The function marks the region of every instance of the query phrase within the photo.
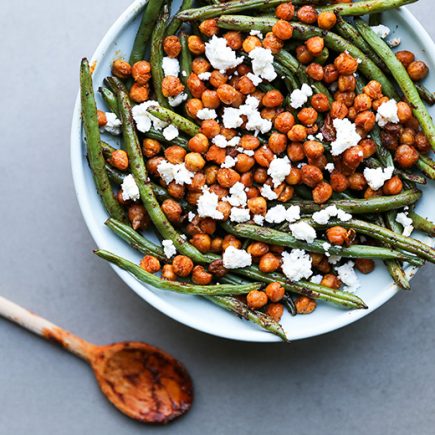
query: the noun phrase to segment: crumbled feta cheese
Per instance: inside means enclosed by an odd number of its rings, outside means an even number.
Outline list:
[[[165,255],[168,259],[169,259],[175,255],[177,251],[172,241],[173,240],[163,240],[162,243]]]
[[[162,133],[166,140],[169,141],[173,140],[174,139],[179,136],[179,131],[173,124],[170,125],[164,129]]]
[[[225,71],[228,69],[236,67],[243,62],[243,57],[236,57],[236,52],[229,47],[225,38],[220,38],[214,35],[209,41],[205,43],[205,54],[207,58],[210,62],[213,68],[217,69],[221,71]]]
[[[371,26],[371,28],[380,38],[384,39],[389,35],[391,31],[390,28],[382,24],[375,26]]]
[[[243,120],[241,117],[241,113],[239,109],[228,107],[227,106],[224,110],[222,118],[223,122],[225,128],[234,129],[235,129],[239,127],[243,124]]]
[[[124,201],[132,200],[135,201],[139,199],[140,197],[139,189],[132,174],[130,174],[125,177],[121,186],[122,192],[122,197]]]
[[[356,125],[346,118],[344,119],[337,119],[339,118],[333,120],[333,124],[336,131],[336,140],[331,143],[331,155],[336,156],[341,154],[347,149],[357,145],[361,139],[361,136],[357,133],[356,129]]]
[[[171,107],[176,107],[183,103],[186,99],[187,101],[188,95],[185,93],[183,92],[174,97],[168,97],[168,102]]]
[[[182,72],[181,70],[181,74],[183,77],[187,77],[187,73],[184,69]]]
[[[269,209],[266,214],[265,219],[266,221],[270,223],[274,223],[278,224],[284,222],[286,218],[286,210],[284,206],[280,204]]]
[[[328,262],[333,265],[337,264],[342,258],[343,257],[331,255],[328,259]]]
[[[410,236],[412,233],[414,229],[413,224],[413,222],[411,218],[409,218],[407,214],[403,212],[401,212],[397,214],[396,218],[396,222],[397,222],[403,226],[403,233],[401,233],[405,236]]]
[[[277,158],[275,155],[274,158],[270,163],[269,167],[266,173],[271,176],[275,188],[283,182],[287,175],[289,175],[291,170],[291,164],[289,158],[286,156],[282,158]]]
[[[352,219],[352,215],[349,213],[348,213],[341,209],[337,209],[337,216],[340,221],[345,222],[346,222]]]
[[[260,215],[256,214],[258,215],[254,215],[253,218],[254,223],[259,226],[263,226],[264,222],[264,216]]]
[[[380,189],[384,185],[385,181],[389,180],[392,176],[395,168],[391,166],[386,168],[378,167],[380,168],[365,168],[363,173],[366,180],[371,189],[376,190]]]
[[[316,284],[320,284],[323,278],[323,276],[321,275],[316,275],[311,277],[310,282]]]
[[[214,109],[204,108],[198,111],[196,116],[197,116],[198,119],[203,120],[215,119],[217,118],[217,114],[215,110]]]
[[[316,136],[316,137],[319,141],[323,141],[324,139],[324,137],[322,133],[320,131]]]
[[[238,145],[240,141],[240,137],[236,136],[231,139],[227,141],[227,140],[224,136],[219,134],[220,135],[216,135],[212,140],[212,143],[218,147],[220,148],[233,147],[237,146]]]
[[[257,47],[249,52],[249,56],[252,61],[252,68],[255,75],[260,77],[268,81],[273,81],[277,76],[273,66],[274,57],[270,49],[266,49],[262,47]]]
[[[390,47],[390,48],[394,48],[400,45],[401,43],[401,38],[397,37],[389,40],[387,42]]]
[[[311,87],[304,83],[301,88],[302,89],[296,89],[291,93],[290,98],[291,100],[290,105],[295,109],[301,108],[305,103],[307,103],[309,96],[310,98],[313,94]]]
[[[260,113],[258,110],[259,103],[260,103],[258,99],[252,96],[248,96],[245,101],[245,103],[239,109],[240,115],[244,115],[247,117],[246,130],[253,130],[257,133],[266,133],[272,129],[272,123],[270,120],[262,118]]]
[[[325,167],[326,170],[331,173],[334,171],[335,167],[334,163],[327,163]]]
[[[225,197],[224,200],[228,202],[234,207],[241,206],[241,207],[245,207],[247,203],[247,195],[245,191],[245,187],[243,183],[239,182],[237,182],[230,188],[229,192],[229,196]]]
[[[176,183],[182,185],[187,184],[191,184],[193,178],[195,174],[187,169],[184,163],[178,164],[173,164],[165,160],[163,160],[157,167],[157,171],[165,183],[168,184],[175,180]]]
[[[116,136],[121,134],[122,128],[122,124],[121,120],[117,118],[116,114],[108,112],[105,113],[107,121],[107,123],[100,130],[101,132],[105,132],[104,131],[108,133]]]
[[[332,245],[328,242],[324,242],[322,245],[323,249],[326,251],[328,251],[331,247]]]
[[[346,287],[346,291],[356,291],[360,286],[358,278],[354,270],[354,262],[350,261],[343,265],[336,268],[337,273],[339,278]]]
[[[191,222],[193,221],[196,215],[194,214],[196,213],[190,212],[188,214],[188,221]]]
[[[259,39],[263,39],[263,35],[261,31],[257,30],[251,30],[250,33],[251,36],[257,36]]]
[[[132,108],[132,114],[138,130],[143,133],[148,132],[152,126],[157,130],[161,130],[167,126],[167,123],[151,115],[148,111],[149,108],[155,107],[159,107],[158,101],[150,100],[138,105],[137,105]]]
[[[336,217],[343,222],[345,222],[352,219],[352,214],[347,213],[343,210],[338,208],[334,205],[331,205],[322,210],[315,212],[312,216],[313,220],[317,223],[322,225],[327,224],[331,217]]]
[[[312,226],[305,222],[295,222],[297,223],[290,224],[289,228],[295,238],[299,240],[303,240],[307,242],[307,243],[311,243],[316,239],[317,235],[315,230]]]
[[[251,81],[256,88],[263,80],[262,79],[262,78],[250,72],[248,72],[247,76]]]
[[[293,249],[290,253],[286,252],[283,252],[282,257],[283,260],[282,265],[282,271],[290,281],[299,281],[304,278],[308,279],[313,273],[311,269],[312,263],[311,257],[308,253],[303,250]]]
[[[392,99],[380,105],[377,111],[376,120],[380,127],[385,127],[389,123],[399,123],[398,112],[398,107],[397,102],[393,99]]]
[[[211,192],[206,188],[204,188],[202,194],[199,198],[197,203],[198,213],[200,217],[209,217],[213,218],[217,220],[222,220],[224,216],[223,213],[218,210],[217,209],[219,198],[215,193]]]
[[[224,252],[223,257],[223,264],[226,269],[235,269],[247,267],[252,265],[252,256],[246,251],[242,249],[238,249],[233,246],[229,246]]]
[[[254,157],[255,152],[252,150],[245,150],[244,148],[240,147],[238,147],[237,150],[239,153],[243,153],[247,155],[252,157],[253,155]]]
[[[211,73],[209,72],[204,72],[199,74],[198,73],[198,78],[203,81],[208,81],[210,79],[211,75]]]
[[[294,205],[292,206],[290,206],[286,211],[285,220],[290,223],[292,223],[298,221],[300,218],[300,206]]]
[[[250,214],[249,209],[240,208],[236,207],[232,207],[231,209],[230,220],[237,223],[242,223],[246,222],[250,220]]]
[[[179,75],[180,71],[180,65],[177,59],[176,58],[164,57],[162,61],[162,67],[165,77],[168,76],[173,76],[177,77]]]
[[[227,155],[224,162],[222,163],[220,167],[223,168],[231,168],[235,166],[237,162],[237,160],[229,155]]]
[[[260,188],[260,192],[263,197],[269,200],[274,200],[278,198],[278,195],[272,190],[270,186],[265,184],[264,186]]]

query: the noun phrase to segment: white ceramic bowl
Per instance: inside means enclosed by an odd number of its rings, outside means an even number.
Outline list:
[[[271,342],[280,341],[277,337],[265,332],[200,298],[164,292],[142,284],[126,272],[116,267],[113,267],[122,280],[140,296],[152,305],[167,315],[188,326],[210,334],[236,340],[258,342]],[[369,310],[348,311],[321,303],[314,313],[308,316],[297,316],[293,318],[286,314],[283,318],[283,325],[291,341],[315,336],[329,332],[345,326],[367,315],[385,303],[399,291],[392,281],[382,264],[378,264],[375,272],[366,276],[360,276],[362,285],[358,293],[369,306]],[[107,215],[100,202],[86,159],[80,117],[80,101],[78,96],[73,115],[71,139],[71,155],[73,176],[79,204],[87,225],[98,247],[108,250],[136,262],[140,259],[140,255],[118,238],[104,225]],[[96,66],[94,76],[95,90],[100,86],[104,77],[110,74],[110,66],[114,58],[121,56],[128,58],[130,48],[139,23],[140,11],[147,0],[137,0],[125,11],[109,30],[98,47],[92,59]],[[416,19],[405,7],[398,11],[394,11],[384,14],[384,21],[392,30],[392,37],[398,36],[403,40],[399,49],[408,49],[414,52],[418,58],[424,60],[429,64],[431,71],[435,71],[435,62],[431,55],[435,54],[434,43]],[[435,219],[435,210],[428,199],[435,196],[435,189],[432,185],[424,188],[424,195],[417,210],[425,216]],[[426,83],[431,89],[435,89],[435,80],[433,72]],[[105,107],[97,94],[98,107]],[[149,234],[150,238],[157,240],[153,234]],[[416,271],[408,269],[410,275]],[[113,141],[111,137],[107,139]]]

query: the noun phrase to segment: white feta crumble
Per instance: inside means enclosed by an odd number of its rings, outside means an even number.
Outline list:
[[[389,123],[399,123],[398,112],[398,106],[396,100],[392,99],[380,105],[377,111],[376,120],[379,126],[383,127]]]
[[[309,97],[313,96],[313,91],[310,86],[305,83],[304,83],[301,88],[302,89],[296,89],[291,93],[290,97],[291,101],[290,105],[295,109],[301,108],[305,103],[307,103]]]
[[[263,39],[263,35],[261,31],[257,30],[251,30],[249,34],[252,36],[255,36],[259,38],[259,39]]]
[[[413,222],[411,218],[409,218],[407,214],[403,212],[401,212],[397,214],[396,218],[396,222],[397,222],[403,226],[403,233],[401,233],[405,236],[410,236],[412,233],[414,229],[413,224]]]
[[[212,140],[212,143],[218,147],[220,148],[233,147],[237,146],[238,145],[240,141],[240,137],[236,136],[229,140],[226,139],[223,135],[219,134],[220,135],[216,135]]]
[[[229,192],[229,196],[228,196],[223,199],[228,202],[234,207],[240,206],[245,207],[247,203],[247,195],[245,191],[245,187],[243,183],[239,182],[237,182],[230,188]]]
[[[236,57],[236,52],[229,47],[225,38],[220,38],[214,35],[209,41],[205,43],[205,54],[207,58],[210,62],[213,68],[217,69],[221,71],[225,71],[228,69],[236,67],[243,62],[243,57]]]
[[[135,201],[139,199],[140,197],[139,189],[132,174],[130,174],[125,177],[121,186],[122,192],[122,197],[124,201],[132,200]]]
[[[244,115],[247,117],[246,130],[254,131],[258,133],[266,133],[272,129],[272,121],[262,118],[258,108],[260,101],[256,98],[252,96],[248,96],[244,102],[246,103],[239,107],[240,115]]]
[[[263,197],[269,200],[274,200],[278,198],[278,195],[273,191],[269,185],[265,184],[264,186],[260,188],[260,192]]]
[[[122,128],[122,123],[120,119],[119,120],[115,113],[107,112],[105,113],[107,122],[103,127],[99,128],[101,132],[106,132],[113,135],[117,136],[121,134]]]
[[[358,278],[354,270],[354,262],[350,261],[343,265],[336,268],[337,273],[339,278],[346,287],[346,291],[357,291],[360,285]]]
[[[223,168],[231,168],[235,166],[237,162],[237,160],[229,155],[227,155],[224,161],[221,165],[220,167]]]
[[[308,253],[303,250],[293,249],[290,253],[286,252],[283,252],[282,257],[283,260],[282,265],[282,271],[290,281],[298,281],[304,278],[308,279],[313,273],[311,269],[312,263],[311,257]]]
[[[180,72],[180,65],[177,59],[176,58],[164,57],[162,61],[162,67],[165,77],[168,76],[173,76],[178,77],[178,76]]]
[[[243,120],[241,117],[241,113],[239,109],[228,107],[227,106],[224,110],[222,118],[223,122],[225,128],[234,129],[235,129],[239,127],[243,124]]]
[[[269,209],[266,214],[265,219],[266,221],[270,223],[274,223],[278,224],[284,222],[286,219],[286,210],[284,206],[280,204]]]
[[[162,133],[166,140],[169,141],[173,140],[174,139],[179,136],[179,131],[173,124],[170,125],[164,129]]]
[[[248,72],[247,76],[251,81],[256,88],[263,80],[262,79],[262,78],[250,72]]]
[[[307,243],[311,243],[316,239],[317,235],[315,230],[312,226],[305,222],[295,222],[297,223],[290,224],[289,228],[295,238],[299,240],[303,240],[307,242]]]
[[[326,170],[331,173],[334,171],[335,167],[334,163],[327,163],[325,167]]]
[[[274,158],[270,163],[269,167],[266,173],[271,176],[275,188],[283,182],[287,175],[289,175],[291,170],[291,164],[289,158],[286,156],[282,158],[277,158],[275,155]]]
[[[188,221],[191,222],[193,221],[196,215],[194,215],[196,214],[190,211],[188,214]]]
[[[217,209],[219,198],[215,193],[211,192],[205,187],[201,196],[199,197],[197,205],[198,213],[200,217],[210,217],[219,220],[223,219],[224,217],[223,213],[218,210]]]
[[[264,216],[260,215],[256,214],[258,215],[254,215],[253,218],[254,223],[259,226],[263,226],[264,222]]]
[[[371,28],[376,34],[378,36],[383,39],[384,39],[389,35],[391,31],[390,28],[382,24],[375,26],[371,26]]]
[[[230,220],[237,223],[242,223],[246,222],[250,220],[250,214],[249,209],[240,208],[236,207],[232,207],[231,209]]]
[[[223,264],[226,269],[235,269],[247,267],[252,265],[252,256],[246,251],[242,249],[238,249],[233,246],[229,246],[224,252],[223,257]]]
[[[192,180],[195,174],[186,168],[184,163],[178,164],[173,164],[165,160],[163,160],[157,167],[157,171],[165,183],[168,184],[175,180],[176,183],[182,185],[187,184],[191,184]]]
[[[392,48],[398,47],[401,43],[401,38],[397,37],[395,38],[393,38],[387,41],[387,44]]]
[[[206,120],[215,119],[217,118],[217,114],[215,110],[213,109],[205,108],[198,110],[196,117],[201,120]]]
[[[243,153],[247,155],[252,157],[253,155],[254,157],[255,152],[252,150],[245,150],[244,148],[240,147],[236,149],[239,153]]]
[[[320,131],[316,136],[316,137],[319,141],[323,141],[324,139],[324,137],[322,133]]]
[[[270,49],[266,49],[262,47],[257,47],[249,52],[249,56],[252,61],[252,65],[253,73],[257,76],[270,82],[274,80],[278,76],[274,69],[273,64],[274,58],[272,53]]]
[[[199,74],[198,73],[198,78],[203,81],[208,81],[210,79],[211,75],[211,73],[209,72],[204,72]]]
[[[337,264],[342,258],[343,257],[331,255],[328,259],[328,262],[333,265]]]
[[[346,222],[352,219],[353,216],[349,213],[348,213],[341,209],[337,209],[337,216],[340,221],[345,222]]]
[[[391,166],[386,168],[378,167],[380,168],[365,168],[363,173],[366,180],[371,189],[376,190],[380,189],[384,185],[385,181],[389,180],[392,176],[395,168]]]
[[[161,130],[167,126],[167,123],[151,115],[148,111],[149,108],[154,107],[159,107],[158,101],[150,100],[135,106],[132,109],[132,114],[138,130],[143,133],[148,132],[152,126],[157,130]]]
[[[321,275],[315,275],[311,277],[310,282],[316,284],[320,284],[323,278],[323,276]]]
[[[332,245],[328,242],[324,242],[322,245],[323,249],[326,251],[328,251],[331,247]]]
[[[168,102],[171,107],[176,107],[183,103],[186,99],[187,101],[188,95],[185,93],[183,92],[174,97],[168,97]]]
[[[298,221],[300,218],[300,206],[295,205],[291,205],[286,211],[285,220],[290,223],[292,223]]]
[[[333,120],[333,124],[336,131],[336,140],[331,143],[331,155],[336,156],[341,154],[347,149],[357,145],[361,139],[361,136],[357,133],[356,129],[356,125],[346,118],[344,119],[337,119],[339,118]]]
[[[169,259],[175,255],[177,251],[172,241],[173,240],[163,240],[162,243],[165,255],[168,259]]]

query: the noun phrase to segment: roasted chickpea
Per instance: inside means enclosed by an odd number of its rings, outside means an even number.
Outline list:
[[[201,100],[197,98],[192,98],[187,101],[185,105],[186,111],[189,116],[193,118],[195,118],[196,117],[198,112],[204,108],[203,104]]]
[[[242,47],[245,52],[248,53],[257,47],[261,47],[262,45],[261,41],[258,37],[254,36],[248,36],[243,42]]]
[[[313,200],[316,204],[322,204],[328,201],[331,197],[333,193],[332,187],[329,183],[322,181],[315,186],[312,192]]]
[[[175,145],[168,147],[164,152],[165,157],[170,163],[175,164],[179,164],[184,162],[185,157],[187,153],[183,148],[177,145]]]
[[[313,6],[305,5],[307,6],[302,6],[297,12],[297,18],[303,23],[309,24],[313,24],[317,21],[318,15],[316,10]]]
[[[366,159],[370,157],[376,153],[376,143],[371,139],[364,139],[360,141],[358,145],[361,147],[363,154],[363,158]]]
[[[409,68],[408,67],[411,63],[415,61],[415,56],[412,52],[405,50],[401,50],[403,51],[398,51],[396,54],[396,58],[403,64],[405,68]]]
[[[282,112],[276,116],[274,120],[274,125],[275,129],[282,133],[283,133],[287,134],[290,129],[295,125],[295,119],[292,113],[288,112]]]
[[[333,226],[335,227],[331,227],[326,230],[326,236],[328,240],[331,244],[341,246],[345,244],[348,245],[352,241],[352,237],[354,237],[352,233],[349,232],[352,230],[348,230],[340,226]]]
[[[186,154],[184,162],[186,167],[189,171],[195,172],[200,171],[204,167],[206,162],[205,161],[201,154],[196,152],[193,152]]]
[[[211,66],[209,62],[203,57],[196,57],[192,62],[191,67],[193,72],[198,75],[202,73],[209,72],[211,68]]]
[[[260,257],[264,255],[269,252],[269,247],[266,243],[258,242],[253,242],[248,246],[247,251],[249,253],[254,257]]]
[[[285,290],[279,282],[275,282],[268,284],[265,289],[265,292],[271,302],[279,302],[284,297],[285,291]]]
[[[395,195],[399,194],[402,190],[403,188],[403,184],[401,180],[398,176],[393,176],[393,177],[385,182],[383,187],[382,189],[384,194],[387,195]]]
[[[216,145],[211,145],[205,156],[206,160],[214,162],[220,165],[225,161],[226,155],[225,149],[217,147]]]
[[[324,77],[323,79],[326,84],[331,84],[338,80],[339,74],[336,67],[332,64],[329,64],[324,67]]]
[[[318,24],[318,25],[321,29],[328,30],[332,29],[335,25],[337,21],[337,18],[334,12],[330,11],[326,11],[320,13],[317,20]]]
[[[216,209],[223,214],[223,221],[227,221],[229,219],[231,212],[231,205],[226,201],[219,201],[217,206]]]
[[[271,149],[265,146],[263,146],[255,151],[254,156],[254,158],[258,165],[262,166],[263,167],[269,167],[270,163],[273,159],[274,158],[274,154]]]
[[[281,133],[273,132],[269,137],[268,143],[268,147],[272,150],[272,152],[276,154],[280,154],[284,152],[286,150],[288,139],[287,141],[287,137],[285,134]]]
[[[162,275],[161,273],[162,279],[169,281],[176,281],[177,279],[177,277],[175,273],[174,274],[174,269],[172,265],[168,264],[165,264],[162,269]]]
[[[389,98],[387,97],[382,97],[378,99],[377,99],[372,102],[372,107],[374,111],[378,111],[379,107],[383,104],[389,101]]]
[[[289,158],[292,162],[298,162],[304,159],[305,158],[305,154],[302,143],[297,142],[292,142],[287,148],[287,154]]]
[[[345,92],[339,92],[339,91],[334,94],[334,98],[335,100],[343,103],[349,108],[353,106],[356,95],[356,93],[351,91]]]
[[[259,264],[259,268],[262,272],[266,273],[270,273],[274,272],[280,267],[281,263],[280,259],[275,255],[273,253],[269,252],[264,255],[260,258]]]
[[[151,64],[144,60],[143,61],[139,61],[134,64],[132,68],[132,75],[134,80],[140,85],[146,85],[149,81],[151,77]]]
[[[210,284],[213,278],[212,274],[206,271],[204,267],[200,265],[197,265],[193,268],[192,273],[192,281],[194,284],[201,285],[206,285]]]
[[[403,129],[400,135],[400,144],[414,145],[416,137],[416,134],[414,130],[409,128],[404,128],[406,129]],[[420,151],[418,147],[416,148]]]
[[[167,56],[171,58],[175,58],[178,57],[181,51],[181,45],[180,41],[178,37],[174,35],[173,35],[165,37],[163,43],[163,49]]]
[[[284,312],[284,308],[282,304],[278,303],[270,303],[267,307],[265,313],[270,317],[276,322],[279,322]]]
[[[147,272],[151,273],[155,273],[159,271],[161,266],[159,260],[155,257],[151,255],[147,255],[145,256],[144,256],[140,263],[140,267],[146,271]]]
[[[398,116],[400,123],[404,124],[409,121],[412,117],[412,110],[410,106],[405,102],[402,101],[398,103],[397,102]]]
[[[330,176],[330,180],[331,186],[333,191],[339,193],[343,192],[349,188],[349,182],[347,177],[342,173],[338,171],[334,170],[331,174]]]
[[[333,274],[326,274],[322,279],[320,284],[326,287],[328,287],[334,289],[339,289],[341,285],[341,282],[337,276]]]
[[[199,36],[195,35],[190,35],[188,38],[188,49],[195,55],[201,55],[205,53],[205,44],[204,42]]]
[[[227,272],[227,271],[223,265],[223,260],[219,259],[212,262],[208,267],[208,271],[217,277],[223,277]]]
[[[139,104],[144,102],[148,100],[149,98],[149,88],[148,84],[143,86],[138,84],[139,83],[133,83],[133,84],[130,89],[129,94],[130,99],[134,102]]]
[[[398,164],[401,167],[406,169],[410,168],[416,164],[419,158],[419,154],[417,150],[413,146],[405,145],[400,145],[396,150],[394,159]]]
[[[112,158],[108,159],[108,163],[113,166],[113,167],[122,171],[124,171],[128,169],[129,165],[129,161],[127,153],[123,150],[116,150],[112,152],[111,157]]]
[[[240,182],[245,186],[249,188],[245,190],[248,198],[252,198],[258,196],[259,196],[259,189],[253,186],[254,181],[253,177],[253,173],[254,172],[251,171],[241,174],[241,178]]]
[[[112,74],[122,80],[126,80],[127,79],[131,76],[132,70],[131,65],[127,62],[121,59],[118,59],[113,62],[112,67]]]
[[[217,90],[217,94],[219,98],[224,104],[231,105],[237,101],[238,101],[240,95],[241,95],[239,91],[237,91],[234,87],[230,85],[225,84],[220,86]]]
[[[306,108],[302,108],[298,114],[297,116],[300,122],[306,126],[312,126],[316,121],[318,117],[318,113],[317,112],[314,108],[310,107]]]
[[[252,157],[242,153],[238,155],[236,159],[237,161],[236,165],[235,166],[236,171],[237,171],[242,174],[247,172],[250,171],[255,164],[255,159]]]
[[[270,32],[268,33],[267,33],[264,39],[262,44],[264,48],[269,49],[270,49],[273,54],[276,54],[283,48],[284,42],[273,34],[274,33]]]
[[[142,149],[143,155],[148,158],[154,157],[155,156],[159,154],[161,150],[161,144],[157,140],[148,138],[143,139]]]
[[[188,277],[192,271],[193,267],[194,266],[192,261],[189,257],[182,255],[178,255],[174,257],[172,264],[174,273],[178,276],[181,277]]]
[[[139,204],[132,204],[128,209],[128,218],[131,225],[134,230],[144,229],[143,230],[148,228],[150,224],[150,219],[143,205]]]
[[[338,88],[340,92],[350,92],[355,90],[356,88],[356,78],[352,75],[340,75],[338,81]]]
[[[186,200],[189,205],[196,206],[200,197],[202,194],[201,192],[191,191],[189,191],[186,195]]]
[[[192,72],[189,76],[187,80],[187,86],[189,89],[191,93],[194,98],[201,98],[203,92],[207,89],[204,83],[199,79],[198,75]],[[196,110],[195,117],[197,112]]]
[[[330,110],[330,103],[328,98],[325,94],[319,93],[320,94],[315,94],[311,99],[311,104],[314,109],[318,112],[326,112]]]
[[[247,204],[250,211],[253,215],[265,215],[267,210],[267,203],[266,199],[260,196],[259,196],[252,198],[248,199]]]
[[[359,172],[354,172],[356,173],[351,174],[348,179],[349,183],[349,188],[352,190],[358,191],[362,191],[366,188],[367,184],[367,182],[363,174]]]
[[[373,260],[369,259],[364,259],[360,258],[355,260],[355,266],[360,272],[364,274],[368,274],[372,272],[373,271],[375,267],[375,263]]]
[[[146,161],[146,168],[149,174],[153,176],[159,176],[158,170],[157,169],[160,164],[165,160],[164,158],[160,156],[156,156],[156,157],[151,158]]]
[[[311,77],[314,80],[318,81],[322,81],[324,76],[324,72],[323,67],[319,64],[315,62],[309,64],[306,68],[306,72],[310,78]]]
[[[209,81],[210,85],[216,88],[224,84],[228,81],[228,77],[224,74],[217,70],[216,70],[211,73],[211,75]]]
[[[277,113],[277,108],[272,108],[264,107],[261,111],[260,113],[262,118],[265,119],[267,119],[273,122],[278,112]]]
[[[295,9],[294,5],[290,2],[286,3],[283,3],[277,6],[275,10],[275,14],[277,18],[284,20],[291,21],[294,17],[295,13]]]
[[[284,97],[280,91],[278,90],[271,90],[267,92],[266,93],[262,99],[262,103],[265,107],[270,108],[278,107],[278,106],[282,105],[283,101],[284,101]]]
[[[236,85],[236,89],[244,95],[247,95],[252,93],[256,90],[255,86],[251,80],[245,75],[241,77],[240,77]]]
[[[259,184],[264,184],[266,181],[268,176],[267,174],[267,170],[264,168],[257,168],[254,173],[254,181]]]
[[[224,252],[228,247],[230,247],[231,246],[237,249],[240,249],[242,246],[242,242],[234,236],[232,235],[229,234],[225,235],[222,244],[222,248]]]
[[[242,47],[243,42],[243,38],[240,32],[234,31],[227,31],[223,36],[226,40],[229,47],[234,50],[240,50]]]
[[[376,190],[374,190],[369,187],[365,190],[364,195],[364,199],[367,199],[375,197],[382,196],[382,189]]]
[[[349,111],[347,107],[344,103],[337,101],[333,101],[331,107],[330,114],[331,118],[336,119],[343,119],[347,117]]]
[[[219,30],[216,19],[206,19],[199,25],[199,29],[201,33],[208,37],[212,37],[214,35],[218,34]]]
[[[354,102],[354,107],[357,113],[362,112],[371,109],[372,104],[372,100],[371,99],[368,95],[363,93],[356,96]]]
[[[324,147],[320,142],[313,140],[308,140],[310,141],[306,141],[303,145],[305,155],[309,158],[316,159],[322,155],[323,155],[324,151]]]
[[[308,314],[312,313],[315,309],[317,305],[316,301],[308,297],[304,296],[299,296],[295,299],[294,304],[295,302],[296,312],[299,314]]]
[[[98,125],[99,127],[103,127],[108,124],[106,113],[100,110],[97,110],[97,115]]]
[[[429,152],[431,150],[431,146],[429,141],[425,134],[420,132],[415,135],[415,139],[414,143],[415,147],[419,152],[424,154]]]
[[[316,36],[309,38],[305,43],[305,44],[310,53],[315,57],[319,56],[322,52],[324,48],[324,41],[323,37]]]
[[[221,253],[222,251],[222,244],[223,240],[221,237],[217,237],[213,239],[211,243],[210,251],[214,253]]]
[[[256,310],[259,309],[263,307],[267,304],[268,300],[266,293],[262,291],[254,290],[250,292],[249,292],[247,296],[247,303],[250,309]]]
[[[343,52],[335,59],[334,64],[339,74],[348,75],[354,74],[357,71],[358,67],[358,63],[356,59],[352,57],[349,53],[345,52]]]
[[[207,234],[203,234],[199,233],[199,234],[192,235],[194,236],[190,239],[190,243],[197,248],[200,252],[205,253],[210,251],[211,245],[211,239],[209,235]]]
[[[382,97],[382,85],[378,82],[374,80],[372,80],[363,88],[363,92],[372,99],[376,100]]]
[[[407,68],[408,73],[410,77],[413,81],[419,81],[423,79],[428,75],[429,71],[429,69],[427,65],[422,61],[413,61]]]
[[[369,133],[368,132],[372,131],[375,126],[376,121],[376,117],[374,113],[370,111],[365,111],[360,113],[356,116],[356,117],[354,121],[357,127],[362,128],[365,132]]]
[[[356,169],[360,164],[363,160],[363,153],[362,148],[358,145],[353,147],[352,147],[345,150],[343,154],[343,162],[348,168],[352,169]]]
[[[167,188],[169,195],[176,199],[181,199],[184,197],[185,193],[185,189],[184,185],[177,184],[175,181],[172,181],[168,186]]]
[[[311,165],[305,165],[301,168],[302,182],[305,184],[310,187],[314,187],[323,180],[323,175],[321,170],[315,166]]]
[[[305,45],[301,45],[296,48],[296,55],[297,59],[301,64],[306,65],[312,62],[314,58],[314,56],[313,56]]]
[[[183,92],[185,88],[178,77],[171,76],[167,76],[163,79],[162,84],[162,92],[165,97],[174,97],[178,95],[182,92]]]
[[[165,199],[161,205],[161,208],[163,212],[171,223],[180,223],[183,210],[180,204],[176,201],[172,199]]]
[[[281,19],[276,22],[272,28],[272,31],[274,35],[278,38],[282,40],[286,40],[292,38],[293,34],[293,28],[291,24],[287,21]]]
[[[239,174],[234,170],[230,168],[220,168],[217,173],[217,180],[220,185],[225,188],[229,188],[231,187],[240,180],[240,174]]]
[[[302,178],[300,169],[295,167],[292,167],[289,174],[285,179],[286,183],[292,186],[295,185],[300,184]]]
[[[221,102],[216,91],[207,89],[204,91],[201,96],[201,100],[204,106],[205,107],[211,109],[217,109],[220,105]]]

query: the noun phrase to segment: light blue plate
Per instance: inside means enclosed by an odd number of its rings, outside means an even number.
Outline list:
[[[167,315],[191,327],[210,334],[236,340],[258,342],[271,342],[280,341],[277,337],[265,332],[200,298],[174,294],[143,285],[127,273],[114,266],[115,271],[128,286],[149,303]],[[292,317],[285,313],[282,322],[290,340],[296,340],[315,336],[335,330],[356,321],[372,312],[386,302],[399,291],[394,284],[382,263],[378,263],[375,271],[369,275],[359,277],[362,285],[358,293],[369,306],[369,310],[347,311],[321,303],[312,315]],[[77,196],[84,218],[98,248],[106,249],[136,262],[142,257],[113,234],[104,224],[107,215],[101,204],[86,160],[80,118],[80,102],[78,96],[73,117],[71,139],[71,155],[73,176]],[[128,57],[139,22],[140,11],[147,0],[136,0],[119,18],[104,37],[92,59],[95,64],[94,81],[96,90],[101,84],[104,78],[109,75],[113,58]],[[431,89],[435,89],[435,63],[432,57],[435,52],[433,41],[415,18],[405,7],[400,10],[384,14],[384,21],[392,30],[390,37],[401,37],[402,43],[397,49],[407,49],[413,51],[418,58],[427,62],[432,72],[425,84]],[[432,182],[430,186],[424,188],[424,196],[417,208],[418,212],[424,216],[435,219],[435,209],[430,201],[430,197],[435,194],[435,189]],[[103,101],[97,95],[97,103],[100,108],[104,108]],[[416,271],[410,268],[406,271],[411,277]],[[155,241],[156,237],[150,233],[146,236]],[[112,137],[107,137],[108,141],[114,143]]]

